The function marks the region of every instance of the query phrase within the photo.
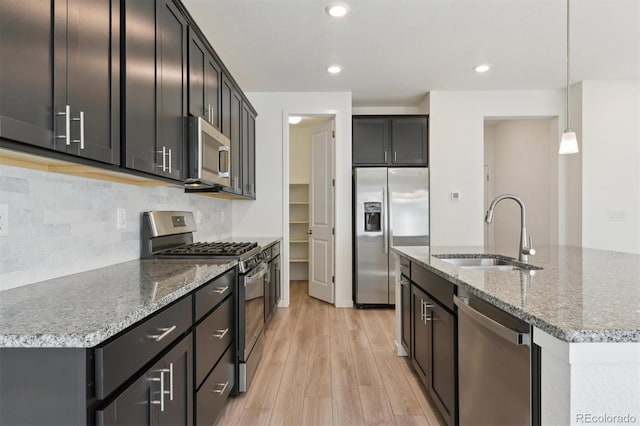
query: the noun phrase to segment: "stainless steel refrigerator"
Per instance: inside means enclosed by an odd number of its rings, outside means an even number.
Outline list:
[[[355,264],[354,301],[357,306],[366,305],[395,305],[395,270],[394,257],[389,250],[391,246],[429,245],[429,179],[428,168],[356,168],[354,174],[354,212]]]

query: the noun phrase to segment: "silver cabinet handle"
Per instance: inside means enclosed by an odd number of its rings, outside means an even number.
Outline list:
[[[307,234],[310,235],[312,235],[312,230],[307,230]]]
[[[154,335],[148,336],[158,342],[165,338],[168,335],[175,330],[177,326],[173,325],[172,327],[168,328],[161,328],[158,330],[163,332],[159,335]]]
[[[397,153],[398,152],[394,151],[394,160],[393,160],[395,164],[397,161]]]
[[[218,383],[215,385],[222,385],[222,388],[220,389],[212,389],[212,392],[215,393],[222,395],[226,389],[229,383],[229,381],[225,382],[227,383]]]
[[[209,106],[209,122],[212,123],[213,123],[213,113],[212,108],[210,103]]]
[[[217,287],[212,290],[211,293],[222,294],[226,292],[229,288],[229,286],[226,286],[222,287]]]
[[[222,339],[223,339],[226,334],[228,333],[229,329],[228,327],[227,329],[221,330],[217,330],[215,331],[219,334],[212,334],[211,336],[215,338]]]
[[[157,370],[160,374],[159,378],[153,378],[149,380],[154,381],[159,381],[160,383],[160,400],[158,401],[153,400],[152,399],[151,404],[156,405],[160,405],[160,408],[161,412],[164,412],[164,397],[165,393],[164,386],[164,370]]]
[[[384,151],[384,161],[386,164],[387,160],[387,153],[388,152]]]
[[[169,393],[170,397],[170,400],[173,401],[174,397],[174,383],[173,376],[174,378],[173,371],[173,363],[170,363],[169,369],[170,377],[170,389]]]
[[[85,139],[84,112],[80,110],[79,117],[77,118],[72,118],[72,121],[79,121],[80,129],[80,139],[78,140],[72,140],[73,143],[78,143],[80,144],[80,148],[81,150],[85,149]]]
[[[170,175],[172,172],[172,149],[169,149],[168,152],[168,171]]]
[[[56,115],[59,116],[65,116],[65,134],[56,136],[56,139],[65,139],[65,143],[67,146],[71,144],[71,140],[70,137],[71,133],[70,128],[70,105],[65,105],[65,110],[62,112],[57,112]]]
[[[424,300],[421,299],[421,319],[424,323],[424,319],[426,315],[426,312]]]

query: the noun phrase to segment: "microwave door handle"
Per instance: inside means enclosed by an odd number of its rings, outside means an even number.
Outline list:
[[[218,147],[218,176],[222,178],[228,178],[230,175],[229,169],[230,163],[230,150],[228,146],[223,145]]]

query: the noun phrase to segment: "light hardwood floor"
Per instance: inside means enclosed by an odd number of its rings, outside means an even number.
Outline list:
[[[394,332],[395,326],[394,310],[377,310],[338,309],[307,296],[307,281],[292,281],[291,286],[291,302],[289,308],[278,308],[267,329],[264,355],[248,392],[230,400],[217,424],[224,425],[442,425],[417,378],[405,358],[395,356]]]

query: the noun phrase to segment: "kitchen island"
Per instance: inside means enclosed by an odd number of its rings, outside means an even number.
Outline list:
[[[533,343],[541,347],[541,425],[564,425],[589,423],[588,419],[606,420],[617,419],[611,416],[627,416],[628,424],[640,424],[640,256],[636,255],[575,247],[559,246],[540,247],[537,255],[531,258],[531,263],[544,269],[503,271],[463,269],[432,256],[438,254],[477,254],[486,252],[483,248],[475,247],[393,247],[395,253],[454,284],[458,290],[473,294],[494,306],[524,321],[533,327]],[[397,306],[398,339],[400,343],[400,316],[401,306]],[[487,250],[486,253],[501,254],[501,250]],[[401,300],[398,282],[396,300]],[[398,345],[399,355],[405,355],[402,347]]]

